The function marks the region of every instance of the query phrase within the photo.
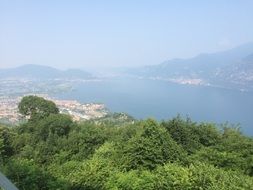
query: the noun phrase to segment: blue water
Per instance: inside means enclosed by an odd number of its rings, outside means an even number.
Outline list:
[[[232,124],[236,124],[240,123],[243,132],[248,135],[253,135],[253,93],[209,87],[186,85],[182,85],[161,81],[125,78],[125,79],[113,78],[115,79],[109,79],[98,82],[90,82],[78,84],[75,86],[75,90],[70,92],[59,95],[59,98],[70,99],[75,99],[83,103],[89,102],[104,103],[112,112],[125,112],[137,118],[143,118],[152,117],[158,119],[169,119],[179,114],[183,116],[188,116],[195,121],[205,121],[219,123],[217,124],[228,122]]]

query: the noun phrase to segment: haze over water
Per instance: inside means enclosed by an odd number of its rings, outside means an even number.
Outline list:
[[[253,126],[252,128],[253,118],[252,116],[253,110],[252,92],[243,92],[218,88],[200,86],[182,85],[161,81],[149,80],[140,80],[125,78],[115,78],[99,82],[89,82],[80,84],[75,87],[75,90],[65,94],[59,95],[60,98],[76,99],[82,102],[95,102],[104,103],[111,111],[118,112],[125,112],[137,118],[153,117],[159,119],[168,119],[176,116],[179,114],[184,117],[189,116],[194,121],[203,121],[214,122],[219,124],[227,122],[231,124],[240,124],[243,132],[248,135],[253,135]]]
[[[238,1],[234,0],[228,1],[217,0],[209,1],[194,0],[190,1],[169,1],[141,0],[115,1],[111,0],[105,1],[52,1],[48,0],[38,1],[8,1],[2,0],[0,4],[0,69],[30,64],[49,66],[60,69],[75,68],[80,68],[87,71],[93,71],[105,75],[104,71],[113,68],[134,68],[149,65],[157,65],[167,60],[178,58],[187,59],[203,53],[210,53],[224,51],[253,41],[253,29],[252,25],[253,15],[253,0]],[[188,115],[192,120],[201,121],[241,123],[244,133],[253,134],[252,129],[253,121],[252,117],[253,109],[252,93],[199,86],[188,86],[178,85],[166,82],[146,80],[120,79],[116,78],[99,82],[87,83],[77,86],[76,90],[60,96],[79,100],[83,102],[97,102],[104,103],[111,111],[126,112],[138,118],[151,117],[165,119],[175,116],[179,113],[183,116]],[[245,78],[251,78],[250,73]],[[225,72],[223,79],[227,77]]]

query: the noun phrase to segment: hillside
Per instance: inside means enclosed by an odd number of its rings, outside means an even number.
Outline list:
[[[225,81],[229,81],[235,85],[239,87],[242,86],[247,89],[248,88],[253,89],[253,53],[245,57],[236,63],[231,65],[231,66],[225,68],[219,72],[218,77],[219,77]]]
[[[253,57],[253,43],[249,43],[226,51],[209,54],[201,54],[195,57],[188,59],[175,59],[167,61],[157,65],[148,66],[133,70],[129,71],[129,73],[136,76],[140,76],[149,78],[153,78],[168,79],[171,81],[175,81],[177,82],[198,79],[199,83],[197,84],[219,86],[227,88],[243,89],[247,89],[253,90]]]
[[[20,78],[39,79],[58,79],[56,78],[63,79],[61,78],[68,79],[83,79],[92,78],[91,74],[85,71],[77,69],[75,69],[61,70],[46,66],[38,65],[24,65],[16,68],[4,69],[0,69],[0,78]]]
[[[63,189],[67,190],[71,189],[80,190],[89,189],[95,190],[119,189],[126,190],[181,189],[205,189],[234,190],[238,189],[247,190],[253,190],[253,162],[252,158],[253,150],[253,138],[242,135],[239,130],[226,125],[221,128],[214,124],[206,123],[197,123],[190,120],[177,117],[161,122],[152,119],[140,120],[127,119],[125,114],[115,115],[113,117],[80,123],[73,122],[69,116],[60,113],[53,101],[33,97],[36,101],[27,101],[27,97],[22,99],[19,108],[20,113],[30,118],[27,123],[12,127],[0,126],[0,170],[20,189],[47,190]],[[36,111],[31,113],[28,109],[36,107]]]

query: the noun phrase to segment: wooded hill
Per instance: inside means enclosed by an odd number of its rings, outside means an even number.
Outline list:
[[[121,120],[114,122],[109,120],[91,121],[76,123],[67,115],[60,114],[54,103],[34,96],[22,98],[19,108],[20,112],[28,118],[27,122],[19,126],[8,127],[0,126],[0,170],[20,189],[34,190],[65,189],[75,190],[90,189],[123,189],[127,190],[160,189],[227,189],[243,189],[248,190],[253,188],[253,138],[242,135],[238,129],[226,127],[218,128],[215,124],[205,123],[196,123],[188,119],[184,119],[179,116],[166,121],[159,122],[153,119],[127,121]]]

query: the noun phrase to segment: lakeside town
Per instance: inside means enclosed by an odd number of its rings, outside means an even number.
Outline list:
[[[36,95],[55,102],[61,113],[67,114],[72,116],[73,120],[78,121],[100,118],[105,116],[109,113],[104,104],[92,103],[81,103],[75,100],[63,100],[52,98],[54,95],[62,93],[73,90],[73,83],[77,82],[67,79],[62,80],[56,79],[44,80],[40,80],[25,78],[2,78],[0,81],[0,122],[7,124],[16,124],[24,120],[18,112],[18,105],[22,98],[23,97],[29,95]]]
[[[39,96],[52,101],[56,104],[60,111],[60,113],[68,114],[72,117],[74,121],[80,121],[92,119],[99,118],[106,116],[108,114],[108,110],[106,108],[104,104],[92,103],[87,103],[83,104],[75,100],[61,100],[49,97],[48,95],[44,94],[26,94],[29,95],[34,95]],[[21,100],[23,96],[12,97],[6,96],[0,96],[0,122],[10,124],[15,124],[19,123],[23,119],[19,113],[18,112],[18,105]]]

